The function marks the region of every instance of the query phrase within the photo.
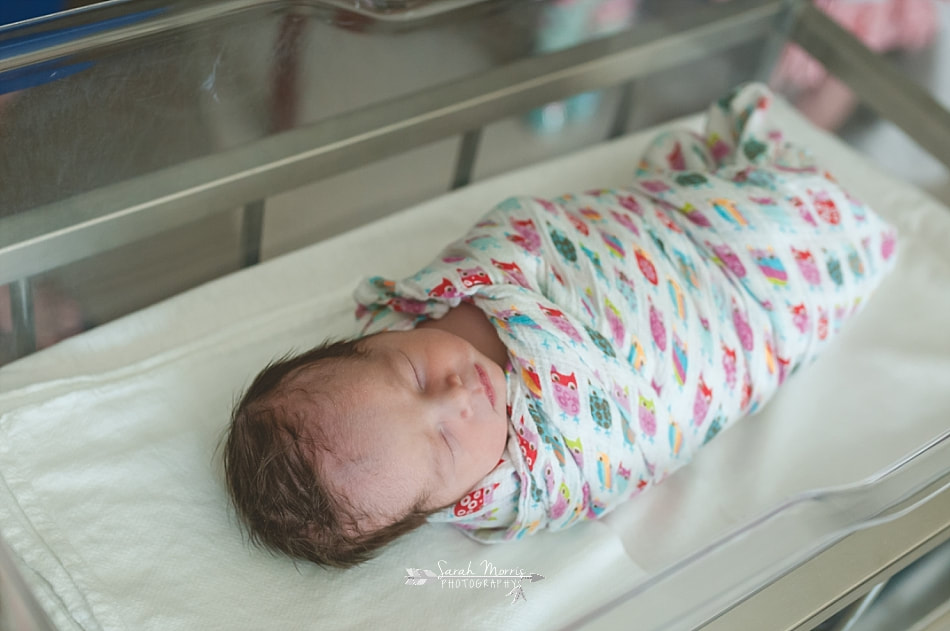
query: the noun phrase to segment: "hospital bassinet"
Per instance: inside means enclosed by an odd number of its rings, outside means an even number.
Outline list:
[[[550,44],[534,34],[548,4],[441,0],[415,3],[114,2],[0,30],[0,81],[19,82],[7,107],[7,142],[0,150],[0,283],[10,283],[19,360],[0,370],[0,608],[16,621],[39,629],[493,627],[499,626],[676,629],[811,628],[950,536],[950,340],[943,325],[950,310],[950,214],[931,197],[887,175],[783,106],[778,113],[789,135],[813,150],[846,186],[900,228],[902,251],[897,272],[824,358],[792,381],[768,407],[714,440],[689,467],[599,522],[502,546],[481,547],[446,527],[427,526],[358,569],[340,575],[247,549],[230,517],[214,453],[233,398],[258,367],[277,354],[349,331],[351,289],[360,276],[385,270],[392,276],[411,271],[497,201],[516,192],[548,196],[579,189],[624,184],[653,129],[627,135],[632,126],[700,124],[690,113],[739,80],[766,76],[787,38],[799,42],[944,163],[950,163],[950,114],[804,1],[644,2],[617,27]],[[45,273],[171,233],[207,250],[232,242],[239,270],[33,354],[31,287]],[[604,87],[600,114],[586,130],[532,143],[564,156],[528,167],[533,149],[511,150],[511,135],[528,134],[520,115],[552,101]],[[485,574],[483,563],[545,577],[522,585],[526,599],[515,602],[505,587],[427,580],[425,570],[472,567]],[[196,226],[219,230],[214,240],[194,241]],[[267,242],[283,213],[285,238]],[[153,287],[134,300],[153,302],[164,289]],[[336,236],[281,256],[276,255],[332,233]],[[373,190],[377,173],[394,185]],[[310,185],[302,197],[286,191]]]

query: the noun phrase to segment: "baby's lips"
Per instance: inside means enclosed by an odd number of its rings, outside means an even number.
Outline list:
[[[480,382],[485,393],[493,409],[495,408],[496,394],[489,378],[485,371],[479,364],[475,364],[475,368]]]

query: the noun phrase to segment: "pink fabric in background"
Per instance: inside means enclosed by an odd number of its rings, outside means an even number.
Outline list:
[[[936,34],[937,18],[934,0],[875,0],[865,1],[843,0],[815,0],[815,5],[837,22],[853,33],[872,50],[879,52],[901,49],[908,50],[920,50],[932,42]],[[778,82],[800,89],[816,87],[828,76],[823,66],[797,45],[792,44],[786,48],[779,62],[775,77]]]

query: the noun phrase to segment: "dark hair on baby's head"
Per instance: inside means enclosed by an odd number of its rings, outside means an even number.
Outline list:
[[[287,356],[271,363],[260,372],[234,408],[230,427],[224,441],[223,458],[227,485],[234,507],[245,526],[251,543],[326,566],[348,568],[368,560],[376,550],[422,525],[433,512],[416,509],[390,525],[367,532],[360,528],[360,517],[346,497],[335,497],[321,477],[316,461],[320,455],[332,452],[332,443],[315,423],[305,424],[300,414],[293,411],[287,402],[288,384],[300,370],[321,368],[330,372],[334,362],[365,358],[366,352],[359,347],[359,339],[324,344],[297,356]]]

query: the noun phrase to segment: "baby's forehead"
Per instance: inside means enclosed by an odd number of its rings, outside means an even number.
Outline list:
[[[288,376],[281,402],[306,430],[313,433],[329,453],[342,455],[346,459],[356,459],[373,442],[377,434],[370,430],[372,417],[380,413],[380,397],[372,396],[374,383],[381,377],[380,371],[389,369],[384,365],[369,367],[369,358],[343,358],[326,365],[306,367]]]

